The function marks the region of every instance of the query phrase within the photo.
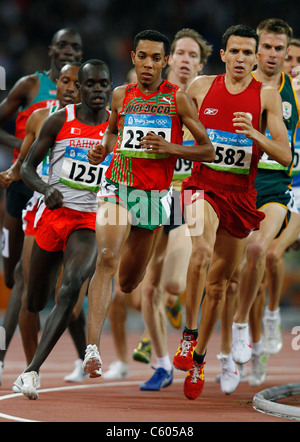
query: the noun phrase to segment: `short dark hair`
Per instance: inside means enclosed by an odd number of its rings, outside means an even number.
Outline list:
[[[248,26],[240,24],[240,25],[231,26],[231,27],[226,30],[222,37],[222,48],[224,51],[226,50],[228,41],[231,36],[236,36],[248,38],[253,38],[256,42],[256,52],[258,51],[259,39],[258,35],[254,29]]]
[[[167,56],[169,55],[170,51],[170,41],[168,37],[158,31],[154,30],[146,30],[137,34],[134,39],[134,50],[135,52],[138,45],[141,40],[147,40],[156,42],[160,42],[164,44],[165,54]]]
[[[293,36],[293,30],[288,24],[288,23],[281,19],[274,18],[271,18],[264,20],[259,24],[257,28],[257,32],[260,37],[261,32],[265,32],[277,34],[284,34],[286,35],[288,40],[288,45],[290,40]]]
[[[92,59],[83,63],[80,68],[78,72],[78,80],[80,84],[82,82],[83,74],[84,67],[89,64],[95,66],[101,66],[107,69],[108,73],[109,73],[110,81],[112,81],[112,75],[111,71],[109,67],[104,61],[97,59]]]

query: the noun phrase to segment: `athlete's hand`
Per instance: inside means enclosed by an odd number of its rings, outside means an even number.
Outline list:
[[[147,149],[147,153],[158,154],[170,154],[172,153],[171,144],[162,137],[162,136],[154,134],[153,132],[148,132],[147,136],[143,137],[140,143],[141,148],[146,149]]]
[[[248,113],[244,112],[238,112],[234,113],[235,117],[233,120],[233,124],[236,128],[235,132],[238,134],[244,134],[247,138],[251,139],[254,137],[255,129],[253,128],[252,121],[252,115]]]
[[[4,189],[8,189],[8,188],[11,184],[13,181],[12,177],[9,170],[0,173],[0,187]]]
[[[54,210],[63,207],[63,197],[62,193],[58,190],[51,186],[49,186],[46,191],[45,194],[45,201],[46,207],[50,210]]]
[[[94,165],[98,165],[104,161],[107,155],[107,151],[105,147],[103,145],[99,144],[93,147],[94,148],[89,149],[87,156],[90,164]]]

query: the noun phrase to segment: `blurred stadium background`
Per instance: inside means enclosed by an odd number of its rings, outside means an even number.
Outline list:
[[[241,23],[255,27],[264,18],[277,17],[286,20],[293,28],[295,37],[300,37],[299,0],[244,0],[240,2],[233,0],[126,0],[44,0],[43,2],[35,0],[0,0],[0,66],[4,66],[6,73],[6,91],[0,91],[0,100],[4,98],[7,92],[20,77],[38,70],[48,69],[49,63],[47,48],[53,35],[59,28],[72,27],[77,29],[83,37],[84,61],[93,58],[101,58],[110,65],[113,75],[114,87],[123,84],[131,67],[130,54],[134,35],[143,29],[156,29],[166,34],[171,40],[177,31],[184,27],[194,28],[203,35],[214,48],[213,54],[210,58],[204,72],[213,74],[222,73],[224,69],[219,56],[222,33],[231,25]],[[300,289],[299,252],[290,251],[286,255],[287,270],[283,296],[283,306],[290,311],[299,312],[300,302]],[[4,286],[0,260],[0,311],[5,309],[9,293]],[[11,151],[0,149],[0,171],[5,170],[11,164]],[[2,230],[2,224],[5,192],[0,191],[0,230]],[[9,121],[6,128],[13,134],[14,128],[14,121]]]

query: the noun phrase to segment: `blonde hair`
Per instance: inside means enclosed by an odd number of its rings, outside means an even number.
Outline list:
[[[257,34],[260,36],[262,32],[267,32],[277,34],[284,34],[286,35],[288,40],[288,44],[290,44],[290,40],[292,39],[293,35],[293,30],[288,24],[288,23],[281,19],[273,18],[268,19],[264,20],[258,25],[257,30]]]
[[[213,49],[213,46],[208,43],[198,32],[192,29],[188,28],[185,28],[177,32],[171,45],[171,55],[173,55],[175,51],[177,42],[181,39],[184,38],[190,38],[194,40],[198,45],[200,49],[200,61],[204,66],[207,62],[209,57],[212,53]]]

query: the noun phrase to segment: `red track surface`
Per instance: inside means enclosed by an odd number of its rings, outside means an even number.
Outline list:
[[[289,383],[295,383],[300,381],[299,363],[300,351],[294,351],[291,346],[293,336],[285,331],[284,339],[285,343],[283,351],[269,360],[269,374],[265,384],[257,388],[250,387],[247,382],[241,383],[233,395],[227,396],[221,393],[220,388],[215,379],[220,370],[216,356],[219,351],[219,335],[215,333],[208,351],[206,370],[206,383],[202,397],[195,401],[188,401],[183,394],[184,373],[176,371],[173,385],[159,392],[140,392],[138,385],[152,376],[151,367],[130,360],[130,377],[122,381],[112,382],[86,379],[83,384],[78,385],[66,384],[62,378],[73,370],[73,362],[77,358],[73,344],[68,334],[64,335],[42,368],[42,390],[54,388],[56,391],[41,392],[38,401],[30,401],[22,395],[12,395],[11,387],[14,381],[25,368],[25,359],[19,335],[15,336],[7,354],[2,386],[0,390],[0,422],[23,421],[21,420],[52,422],[165,422],[173,423],[192,422],[291,422],[284,419],[269,416],[256,412],[252,406],[252,399],[257,392],[269,387]],[[111,336],[105,333],[102,340],[101,352],[105,371],[115,357]],[[169,336],[169,347],[171,356],[176,351],[180,338],[180,332],[172,332]],[[128,339],[128,348],[133,350],[139,339],[138,334],[129,334]],[[68,388],[60,391],[61,386]]]

